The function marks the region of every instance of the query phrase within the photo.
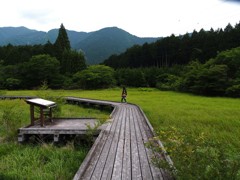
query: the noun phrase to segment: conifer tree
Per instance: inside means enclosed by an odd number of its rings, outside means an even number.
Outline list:
[[[63,24],[61,24],[59,31],[58,37],[57,38],[54,44],[55,48],[55,52],[58,59],[60,60],[63,52],[66,50],[67,50],[67,51],[71,49],[70,42],[65,28]]]

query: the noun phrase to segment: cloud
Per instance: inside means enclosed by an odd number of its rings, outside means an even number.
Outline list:
[[[27,0],[7,0],[0,8],[0,22],[0,26],[26,26],[26,27],[38,30],[47,31],[51,29],[60,27],[61,22],[68,29],[88,32],[111,26],[116,26],[138,36],[144,37],[149,36],[157,37],[169,35],[173,33],[177,35],[182,34],[203,28],[207,30],[211,28],[219,28],[224,27],[229,23],[234,24],[239,22],[240,12],[239,10],[240,0],[203,0],[199,1],[187,0],[182,1],[176,0],[170,0],[166,1],[154,0],[149,1],[143,0],[89,0],[70,0],[66,1],[52,0],[43,0],[39,1]]]
[[[25,11],[27,12],[22,12],[21,14],[22,18],[30,20],[38,21],[40,23],[44,23],[48,21],[50,16],[48,15],[50,14],[43,11]]]
[[[221,0],[227,2],[231,2],[240,3],[240,0]]]

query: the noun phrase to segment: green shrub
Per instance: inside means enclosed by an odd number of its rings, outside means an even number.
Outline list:
[[[177,76],[170,74],[165,74],[167,73],[163,74],[159,76],[158,77],[158,81],[156,85],[157,88],[161,90],[178,90],[181,83],[181,78],[180,78]]]
[[[192,132],[183,132],[173,127],[167,130],[161,130],[156,134],[158,135],[149,141],[148,146],[156,153],[163,153],[163,149],[160,147],[155,147],[153,142],[156,140],[161,140],[164,144],[165,150],[172,159],[174,163],[176,170],[176,179],[240,179],[240,155],[232,155],[223,145],[218,142],[213,141],[207,138],[207,136],[203,133],[197,134],[197,135]],[[164,166],[164,162],[156,158],[152,159],[156,166],[160,167]],[[166,167],[171,168],[170,165]]]
[[[111,68],[107,66],[101,65],[93,65],[82,71],[77,72],[73,77],[73,83],[77,85],[74,86],[81,89],[97,89],[113,87],[116,83],[116,81],[114,77],[114,70]]]
[[[226,95],[232,97],[240,97],[240,84],[236,85],[234,85],[226,89]]]

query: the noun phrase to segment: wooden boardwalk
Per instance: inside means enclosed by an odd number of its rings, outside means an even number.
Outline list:
[[[153,155],[149,149],[145,145],[149,138],[153,138],[153,130],[148,120],[142,111],[138,106],[130,104],[93,100],[83,99],[71,97],[67,97],[67,102],[76,104],[81,103],[85,103],[101,105],[109,105],[115,107],[111,115],[111,121],[104,130],[102,130],[88,154],[84,161],[75,175],[73,180],[84,179],[82,180],[91,179],[99,179],[103,180],[112,179],[116,180],[141,179],[145,180],[158,179],[172,179],[167,172],[162,169],[159,169],[153,166],[151,162],[151,158]],[[167,156],[163,157],[159,157],[171,163],[171,159]]]

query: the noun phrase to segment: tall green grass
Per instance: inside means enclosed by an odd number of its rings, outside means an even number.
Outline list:
[[[76,150],[74,146],[70,144],[66,146],[62,147],[57,147],[50,144],[35,145],[21,145],[13,143],[2,143],[0,147],[0,179],[37,179],[41,180],[50,179],[71,179],[76,172],[79,166],[83,160],[89,148],[83,148]]]
[[[90,147],[84,144],[75,143],[72,141],[64,146],[57,146],[50,144],[40,143],[42,144],[31,144],[27,143],[22,145],[17,143],[17,129],[30,124],[30,116],[29,107],[24,100],[2,100],[0,103],[0,179],[8,180],[9,179],[38,179],[42,180],[49,179],[72,179],[74,175],[77,171],[89,150]],[[110,111],[100,111],[99,109],[85,108],[80,106],[76,106],[62,103],[58,116],[63,117],[95,118],[100,118],[100,120],[109,118]],[[48,95],[54,96],[57,94],[53,93]],[[40,93],[35,90],[36,95]]]
[[[225,144],[229,147],[240,148],[240,143],[237,141],[240,137],[240,113],[239,109],[240,105],[240,99],[203,97],[186,94],[171,92],[149,92],[147,96],[142,92],[143,98],[133,101],[141,106],[144,110],[155,129],[161,128],[162,129],[166,129],[173,126],[186,132],[196,134],[203,132],[210,138]]]

